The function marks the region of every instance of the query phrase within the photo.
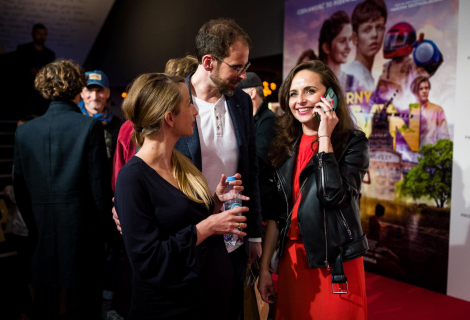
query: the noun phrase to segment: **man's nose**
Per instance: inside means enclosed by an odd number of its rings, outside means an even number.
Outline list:
[[[96,100],[97,96],[97,92],[96,91],[92,91],[91,93],[90,91],[90,99],[95,100]]]
[[[378,28],[373,27],[371,33],[371,34],[373,37],[377,37],[378,34],[377,29]]]

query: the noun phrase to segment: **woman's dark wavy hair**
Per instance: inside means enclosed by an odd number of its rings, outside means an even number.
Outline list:
[[[84,71],[79,66],[68,60],[56,60],[41,68],[36,76],[35,81],[35,89],[46,99],[54,101],[65,100],[74,100],[75,98],[82,90],[86,85],[86,76]]]
[[[284,113],[282,116],[276,118],[275,126],[276,128],[276,135],[272,143],[269,154],[270,161],[273,168],[277,169],[285,162],[288,157],[293,155],[293,148],[298,139],[302,136],[302,125],[293,115],[289,106],[289,101],[290,97],[289,93],[292,81],[295,75],[302,70],[308,70],[319,75],[322,83],[327,88],[332,88],[338,97],[338,105],[336,110],[336,114],[339,120],[332,133],[331,142],[334,148],[335,156],[339,157],[346,145],[349,132],[356,129],[349,110],[346,104],[343,92],[335,75],[331,69],[319,60],[315,60],[302,63],[292,69],[280,87],[279,96],[279,100],[280,106]]]
[[[320,32],[319,43],[319,59],[326,64],[328,59],[328,56],[323,49],[323,44],[326,43],[331,51],[331,45],[333,40],[342,30],[345,25],[350,23],[350,19],[345,11],[336,11],[331,17],[324,21]]]

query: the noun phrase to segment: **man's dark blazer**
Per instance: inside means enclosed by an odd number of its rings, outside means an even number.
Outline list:
[[[110,176],[102,123],[94,118],[83,115],[76,104],[70,101],[53,101],[45,115],[26,123],[18,128],[16,134],[14,168],[14,186],[17,203],[30,232],[29,238],[34,241],[35,248],[32,259],[32,280],[34,286],[45,287],[78,287],[89,286],[91,282],[96,281],[96,276],[100,269],[100,262],[103,252],[103,236],[105,218],[109,218],[112,204],[111,197]]]
[[[256,147],[256,141],[253,117],[253,108],[251,99],[245,92],[237,88],[234,96],[225,96],[230,114],[233,124],[239,148],[239,156],[238,171],[242,176],[243,184],[245,188],[243,194],[251,198],[246,204],[251,210],[246,213],[247,219],[247,229],[245,230],[249,238],[261,238],[263,234],[261,218],[258,177],[258,161]],[[175,148],[191,159],[197,168],[202,172],[202,161],[200,143],[197,124],[196,121],[192,136],[186,137],[181,137],[176,144]],[[186,85],[188,88],[192,104],[191,86],[190,79],[193,73],[186,78]]]

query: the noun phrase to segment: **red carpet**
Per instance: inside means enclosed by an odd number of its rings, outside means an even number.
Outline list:
[[[366,272],[366,288],[368,303],[368,320],[382,320],[395,319],[404,320],[437,319],[441,320],[454,319],[470,319],[470,302],[459,299],[414,286],[401,282],[370,273]]]

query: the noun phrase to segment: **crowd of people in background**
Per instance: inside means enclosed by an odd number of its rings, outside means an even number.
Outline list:
[[[301,62],[290,72],[280,89],[280,104],[283,114],[276,118],[266,102],[260,77],[248,71],[251,40],[248,34],[230,18],[210,20],[197,32],[195,56],[169,59],[164,72],[139,75],[129,86],[122,108],[125,120],[114,115],[110,107],[110,82],[102,70],[85,71],[69,60],[55,60],[55,54],[45,47],[47,28],[39,24],[33,27],[33,43],[18,47],[18,55],[32,63],[23,65],[25,88],[32,88],[27,109],[42,116],[25,118],[15,133],[14,190],[9,191],[18,208],[17,217],[25,239],[19,251],[24,270],[22,319],[56,319],[60,316],[75,319],[243,319],[245,279],[248,265],[260,263],[259,291],[263,300],[271,305],[276,294],[275,319],[367,319],[363,256],[367,250],[367,242],[361,228],[358,205],[361,183],[369,165],[368,140],[354,125],[342,91],[343,84],[359,85],[353,76],[337,71],[344,55],[332,53],[338,37],[347,37],[356,26],[339,13],[329,20],[342,22],[333,35],[325,33],[320,48],[320,60]],[[129,315],[119,315],[112,306],[120,284],[122,257],[124,251],[132,268],[132,295]],[[242,193],[243,206],[221,212],[228,184]],[[225,244],[223,235],[230,233],[245,237],[245,243]],[[273,283],[273,271],[280,276],[276,290]],[[334,91],[334,100],[326,99],[328,89]],[[34,288],[34,299],[29,295],[28,284]],[[227,176],[237,179],[228,183]]]

